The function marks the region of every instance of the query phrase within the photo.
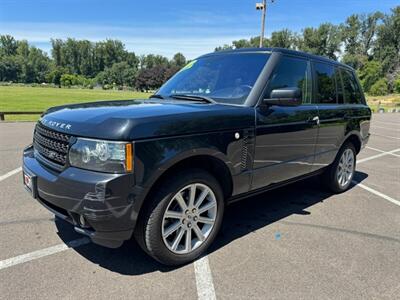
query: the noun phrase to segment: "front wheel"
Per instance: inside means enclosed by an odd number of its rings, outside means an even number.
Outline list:
[[[191,261],[203,254],[214,239],[221,225],[224,208],[224,202],[222,190],[216,179],[207,172],[200,170],[190,170],[176,174],[173,179],[165,180],[150,199],[145,208],[144,214],[139,221],[136,237],[139,243],[146,252],[161,263],[168,265],[180,265]]]
[[[346,191],[350,187],[352,180],[354,176],[356,164],[356,152],[354,147],[352,143],[345,143],[342,147],[338,153],[336,158],[332,165],[325,171],[324,177],[324,181],[327,187],[331,190],[336,193],[340,193]]]

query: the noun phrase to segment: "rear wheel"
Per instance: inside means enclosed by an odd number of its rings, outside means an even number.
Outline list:
[[[352,143],[348,142],[342,146],[335,160],[331,166],[325,171],[324,178],[325,183],[329,189],[336,193],[340,193],[346,191],[350,187],[352,180],[354,176],[356,164],[356,152],[354,147]]]
[[[224,210],[224,203],[222,190],[216,179],[208,173],[201,170],[190,170],[176,174],[174,181],[170,179],[163,182],[157,192],[153,194],[145,208],[144,214],[139,221],[136,236],[139,243],[146,252],[161,263],[169,265],[177,265],[186,263],[195,259],[205,252],[214,239],[220,227]]]

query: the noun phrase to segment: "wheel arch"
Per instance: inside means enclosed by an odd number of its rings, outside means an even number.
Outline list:
[[[355,148],[357,155],[361,150],[362,142],[361,138],[360,133],[356,131],[352,131],[347,134],[341,146],[342,147],[345,143],[350,142],[352,143]]]
[[[136,222],[139,220],[143,213],[143,208],[147,199],[151,196],[168,176],[185,169],[192,168],[205,170],[211,174],[219,183],[223,192],[225,202],[232,195],[233,189],[233,181],[232,172],[228,164],[223,160],[215,155],[212,155],[208,153],[198,153],[187,156],[183,155],[180,159],[173,160],[164,168],[158,172],[156,176],[150,180],[146,187],[141,190],[141,196],[134,205],[134,210],[137,213]]]

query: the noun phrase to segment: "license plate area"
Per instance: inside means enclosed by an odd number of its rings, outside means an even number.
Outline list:
[[[23,172],[23,183],[26,190],[31,194],[33,198],[36,198],[37,192],[36,180],[36,176],[32,175],[25,170]]]

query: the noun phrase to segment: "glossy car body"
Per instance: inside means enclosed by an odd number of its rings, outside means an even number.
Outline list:
[[[270,55],[243,105],[232,105],[221,103],[203,103],[170,99],[151,99],[143,101],[110,101],[57,107],[46,112],[37,125],[49,131],[68,135],[70,146],[74,143],[75,137],[133,142],[134,148],[134,171],[123,174],[114,174],[91,171],[70,166],[68,161],[61,167],[36,153],[33,146],[26,147],[23,157],[23,171],[34,179],[33,196],[56,215],[74,224],[76,231],[91,237],[94,242],[109,247],[117,247],[131,237],[147,198],[164,178],[174,176],[177,170],[192,167],[202,168],[214,175],[221,185],[227,203],[253,195],[321,172],[333,162],[344,141],[351,141],[358,152],[368,142],[371,113],[360,90],[358,103],[346,103],[339,90],[344,88],[342,75],[335,75],[336,99],[327,103],[317,103],[316,64],[324,64],[342,72],[355,73],[349,67],[327,59],[299,52],[274,48],[270,49],[247,49],[213,53],[205,56],[224,55],[240,55],[244,53],[264,53]],[[266,91],[279,65],[285,58],[301,60],[307,64],[308,102],[295,106],[270,105],[264,102]],[[82,224],[81,215],[86,223]]]

